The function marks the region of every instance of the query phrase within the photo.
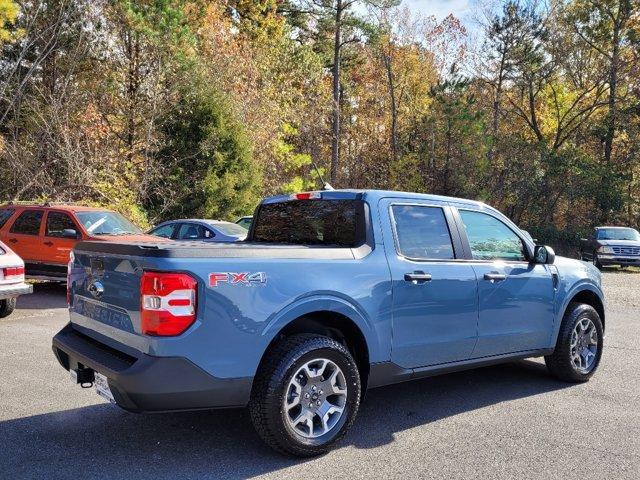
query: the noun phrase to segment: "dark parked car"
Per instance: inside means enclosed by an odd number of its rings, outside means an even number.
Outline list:
[[[235,242],[244,240],[248,233],[247,229],[231,222],[197,219],[190,219],[186,220],[175,220],[164,222],[152,229],[149,234],[169,239],[180,240],[197,240],[217,242]]]
[[[596,227],[591,235],[587,238],[581,239],[581,256],[582,260],[591,262],[600,269],[603,265],[640,266],[640,234],[636,229],[625,227]]]

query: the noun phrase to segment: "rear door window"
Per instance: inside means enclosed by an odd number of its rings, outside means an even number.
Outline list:
[[[15,209],[7,208],[8,209],[4,209],[0,210],[0,228],[2,228],[13,214],[15,211]]]
[[[267,204],[261,206],[255,219],[253,234],[251,241],[267,243],[340,247],[356,247],[363,244],[366,239],[366,230],[364,216],[364,202],[360,200],[317,200],[298,200]]]
[[[411,259],[424,260],[434,259],[441,260],[454,259],[455,257],[450,233],[443,209],[439,207],[411,205],[393,205],[392,209],[397,241],[398,252],[403,256]]]
[[[169,224],[162,226],[158,227],[150,232],[153,235],[169,239],[171,239],[173,235],[175,227],[175,224]]]
[[[11,233],[29,235],[38,235],[44,212],[41,210],[25,210],[15,221],[12,226],[10,231]]]
[[[60,212],[49,212],[47,216],[46,228],[45,235],[51,237],[63,237],[63,230],[74,230],[78,233],[76,225],[68,214]]]
[[[180,227],[178,231],[177,238],[181,240],[194,240],[208,238],[205,234],[205,228],[200,225],[188,223],[180,224]]]

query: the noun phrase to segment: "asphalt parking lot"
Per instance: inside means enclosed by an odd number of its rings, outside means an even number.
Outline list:
[[[292,479],[379,478],[466,478],[489,479],[585,478],[640,479],[640,274],[606,273],[604,279],[608,302],[607,334],[601,368],[590,383],[570,386],[550,378],[539,359],[447,375],[370,391],[352,430],[336,450],[318,459],[302,460],[281,457],[264,446],[254,432],[245,411],[223,411],[149,415],[130,414],[102,400],[92,389],[84,390],[72,384],[66,372],[57,363],[50,349],[51,336],[67,322],[64,287],[38,284],[33,295],[20,298],[17,312],[0,323],[0,477],[8,479],[83,479],[88,478],[219,479],[266,478]]]

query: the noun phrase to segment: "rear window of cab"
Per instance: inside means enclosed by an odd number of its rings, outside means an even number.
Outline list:
[[[332,200],[314,199],[312,200],[297,200],[274,203],[268,203],[261,205],[254,220],[254,227],[252,237],[249,241],[264,243],[335,247],[357,247],[366,242],[365,211],[364,202],[360,200]]]

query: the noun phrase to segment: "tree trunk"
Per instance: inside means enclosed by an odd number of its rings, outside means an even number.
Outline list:
[[[340,158],[340,62],[340,58],[342,39],[343,0],[337,0],[335,21],[334,42],[334,61],[332,74],[333,76],[333,114],[332,137],[331,179],[331,183],[335,185],[337,181]]]
[[[618,68],[620,51],[620,26],[617,21],[613,33],[613,49],[611,59],[611,64],[609,74],[609,88],[608,109],[607,128],[605,136],[604,149],[604,162],[606,166],[611,162],[613,143],[615,134],[617,111],[617,96]]]
[[[490,168],[493,167],[493,163],[495,148],[495,144],[498,134],[502,91],[504,72],[505,69],[506,53],[501,56],[500,66],[497,81],[495,95],[493,101],[492,135],[490,148],[487,153],[487,158]]]
[[[387,76],[388,85],[390,100],[391,131],[390,138],[390,147],[392,159],[395,163],[398,157],[397,126],[398,109],[395,88],[395,80],[393,70],[392,58],[391,53],[383,53],[383,60]],[[393,48],[390,42],[389,49]]]

